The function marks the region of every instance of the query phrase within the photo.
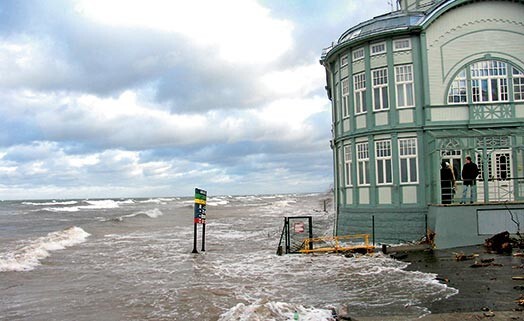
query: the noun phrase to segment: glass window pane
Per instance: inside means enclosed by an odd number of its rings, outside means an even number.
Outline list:
[[[365,162],[364,164],[365,170],[365,184],[369,184],[369,162]]]
[[[359,167],[359,183],[360,185],[364,184],[364,176],[363,163],[361,162],[357,163],[359,164],[358,169]]]
[[[391,183],[392,181],[392,172],[391,167],[392,169],[392,163],[390,159],[386,160],[386,165],[385,163],[386,169],[385,167],[386,173],[386,181],[387,183]]]
[[[498,83],[497,79],[491,79],[491,93],[492,101],[497,101],[499,100],[498,89]]]
[[[397,88],[397,106],[401,107],[404,106],[405,106],[404,95],[404,86],[402,85],[398,85]]]
[[[488,95],[488,83],[487,79],[482,79],[481,82],[482,97],[482,101],[487,101],[489,100]]]
[[[377,171],[378,183],[380,184],[384,183],[384,161],[382,160],[377,160]]]
[[[346,185],[349,186],[351,185],[350,174],[350,170],[351,170],[349,162],[348,164],[347,162],[345,167],[346,175]]]
[[[407,105],[409,106],[413,106],[414,104],[413,86],[413,84],[407,84],[406,87],[406,91]]]
[[[415,158],[411,158],[409,159],[410,163],[410,181],[412,182],[416,182],[417,180],[416,162],[416,160]]]
[[[408,182],[408,178],[407,163],[407,159],[400,159],[400,170],[401,182]]]
[[[374,109],[376,110],[381,109],[380,104],[380,88],[376,88],[372,91],[374,91]]]

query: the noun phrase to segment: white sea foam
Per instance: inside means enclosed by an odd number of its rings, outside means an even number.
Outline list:
[[[99,218],[100,221],[106,221],[121,222],[128,218],[131,218],[141,216],[145,216],[151,218],[158,218],[158,217],[163,215],[163,212],[161,211],[157,208],[148,210],[144,211],[141,211],[126,215],[121,216],[114,218]]]
[[[139,203],[147,203],[145,204],[149,203],[160,204],[164,203],[164,200],[159,198],[155,198],[157,199],[151,199],[139,201]]]
[[[28,271],[33,270],[36,266],[40,265],[40,261],[49,256],[51,252],[64,249],[86,241],[86,239],[90,234],[86,232],[81,228],[74,226],[60,231],[50,233],[45,236],[29,242],[16,250],[0,255],[0,272],[13,271]]]
[[[126,199],[128,200],[121,201],[117,201],[117,204],[133,204],[136,202],[132,199]]]
[[[311,299],[309,287],[313,284],[320,286],[315,289],[315,295],[322,297],[323,302],[335,305],[346,304],[350,302],[351,307],[365,310],[376,308],[416,315],[421,315],[428,313],[422,302],[438,300],[457,294],[457,290],[435,280],[435,274],[404,270],[408,264],[403,262],[397,261],[380,254],[372,256],[361,256],[353,258],[347,258],[341,255],[285,256],[276,258],[271,254],[267,256],[259,255],[248,256],[238,255],[234,259],[221,262],[213,267],[214,271],[218,276],[225,275],[233,275],[238,278],[256,281],[258,286],[254,287],[246,286],[238,293],[238,298],[250,302],[262,297],[279,298],[292,297],[295,302],[306,302]],[[260,320],[256,318],[241,319],[242,314],[230,314],[231,320]],[[323,284],[337,284],[336,290],[325,288]],[[348,278],[353,278],[359,282],[348,282]],[[236,315],[240,319],[233,319]],[[385,298],[384,293],[388,294]]]
[[[80,206],[81,209],[102,209],[117,208],[119,207],[119,203],[113,200],[95,200],[91,201],[87,200],[85,202],[89,204],[90,205],[84,206]]]
[[[170,202],[178,200],[178,198],[160,198],[158,199],[162,202]]]
[[[41,209],[44,210],[54,212],[76,212],[82,210],[90,210],[107,209],[118,208],[122,202],[118,202],[113,200],[85,200],[84,202],[89,205],[74,206],[56,207],[48,207]]]
[[[218,321],[284,321],[293,320],[295,312],[298,314],[299,320],[304,321],[333,321],[332,314],[330,310],[306,307],[299,305],[281,302],[266,301],[260,300],[252,304],[248,305],[240,303],[223,314],[220,317]]]
[[[146,211],[142,211],[127,215],[122,216],[122,218],[126,218],[135,217],[140,215],[144,215],[151,218],[158,218],[158,217],[163,215],[163,214],[158,208],[154,208]]]
[[[78,203],[78,201],[56,201],[54,200],[50,202],[23,202],[21,203],[25,205],[42,206],[47,206],[66,205],[73,205]]]
[[[229,201],[225,199],[221,198],[208,198],[206,204],[209,206],[216,206],[225,205],[229,204]]]
[[[81,209],[79,208],[81,207],[75,206],[71,207],[48,207],[42,208],[42,210],[52,212],[77,212]]]

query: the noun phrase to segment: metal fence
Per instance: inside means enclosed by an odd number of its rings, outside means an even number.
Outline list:
[[[475,185],[471,186],[464,185],[462,181],[457,181],[453,188],[449,182],[441,181],[440,198],[441,204],[482,203],[518,202],[524,201],[524,177],[519,177],[517,178],[507,178],[503,179],[499,178],[492,178],[488,180],[477,180]]]

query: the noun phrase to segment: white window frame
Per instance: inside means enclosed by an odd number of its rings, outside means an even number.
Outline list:
[[[505,102],[509,101],[508,78],[508,64],[504,62],[496,60],[483,60],[470,65],[472,97],[472,102],[476,104],[480,104],[488,102]],[[497,97],[495,100],[494,90],[495,90]],[[485,90],[486,95],[483,94],[483,90]]]
[[[347,118],[350,116],[349,105],[349,91],[350,93],[349,86],[349,77],[342,79],[341,83],[342,85],[342,104],[343,118]]]
[[[366,99],[366,76],[365,72],[353,75],[354,83],[353,81],[354,93],[354,101],[355,115],[364,114],[367,112]]]
[[[448,104],[465,104],[468,102],[467,97],[467,93],[468,89],[467,84],[466,70],[464,68],[455,78],[452,82],[449,89],[448,94]]]
[[[407,64],[405,65],[401,65],[395,66],[395,83],[397,102],[397,108],[401,109],[404,108],[411,108],[415,106],[415,90],[414,85],[413,64]],[[410,98],[407,90],[410,88],[411,96]],[[407,103],[410,99],[411,97],[411,104]],[[402,99],[402,105],[400,99]]]
[[[369,165],[370,161],[369,154],[369,145],[368,142],[356,143],[357,159],[357,186],[370,186],[370,177],[369,172],[370,170]]]
[[[381,42],[377,43],[371,44],[370,49],[370,55],[372,56],[386,53],[386,43],[384,42]]]
[[[524,101],[524,72],[522,72],[516,68],[512,66],[513,72],[513,85],[514,101]]]
[[[352,52],[352,56],[353,62],[361,60],[365,58],[365,54],[364,49],[363,47],[355,49]]]
[[[388,68],[381,68],[379,69],[372,70],[372,95],[373,111],[379,111],[388,110],[389,108],[388,78]],[[378,94],[378,102],[377,99],[377,92]]]
[[[352,178],[351,174],[352,164],[352,145],[348,144],[349,145],[344,145],[344,172],[345,186],[348,187],[353,187],[352,182],[351,178]]]
[[[412,137],[410,138],[399,138],[398,142],[399,152],[399,162],[400,184],[405,185],[410,184],[414,184],[418,183],[419,178],[418,169],[418,156],[417,137]],[[406,164],[405,169],[406,172],[404,176],[403,164]],[[413,174],[416,177],[413,180]],[[403,179],[405,175],[407,179]]]
[[[393,42],[393,51],[401,51],[410,50],[412,49],[411,44],[411,38],[402,38],[400,39],[395,39]],[[406,45],[407,42],[407,47]]]
[[[375,142],[375,148],[376,170],[376,175],[377,185],[391,185],[393,177],[392,161],[392,155],[391,140],[379,140]]]
[[[342,55],[344,56],[341,56],[340,60],[341,68],[346,66],[347,64],[348,66],[348,56],[346,55]]]

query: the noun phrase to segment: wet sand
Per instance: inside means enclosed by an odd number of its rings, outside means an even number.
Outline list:
[[[483,314],[483,312],[464,312],[433,314],[428,315],[421,318],[416,318],[400,316],[390,317],[385,318],[383,317],[376,318],[372,317],[368,318],[362,318],[354,319],[354,321],[413,321],[417,320],[424,321],[467,321],[474,320],[497,321],[507,321],[524,320],[524,315],[522,312],[510,311],[499,311],[493,313],[494,315],[490,317]]]
[[[431,314],[416,320],[429,321],[444,320],[448,321],[469,320],[524,320],[523,306],[519,306],[515,301],[524,295],[524,280],[512,280],[513,276],[524,276],[524,257],[516,257],[511,255],[488,254],[482,245],[445,250],[436,250],[432,252],[409,252],[402,261],[411,262],[407,270],[435,273],[441,282],[445,282],[450,286],[459,290],[459,293],[444,300],[433,302],[429,307]],[[368,318],[357,318],[362,321],[391,320],[411,320],[411,317]],[[455,260],[455,253],[462,253],[466,255],[478,254],[478,257],[471,260],[459,261]],[[474,268],[470,266],[476,262],[480,263],[482,259],[494,259],[488,266]]]

